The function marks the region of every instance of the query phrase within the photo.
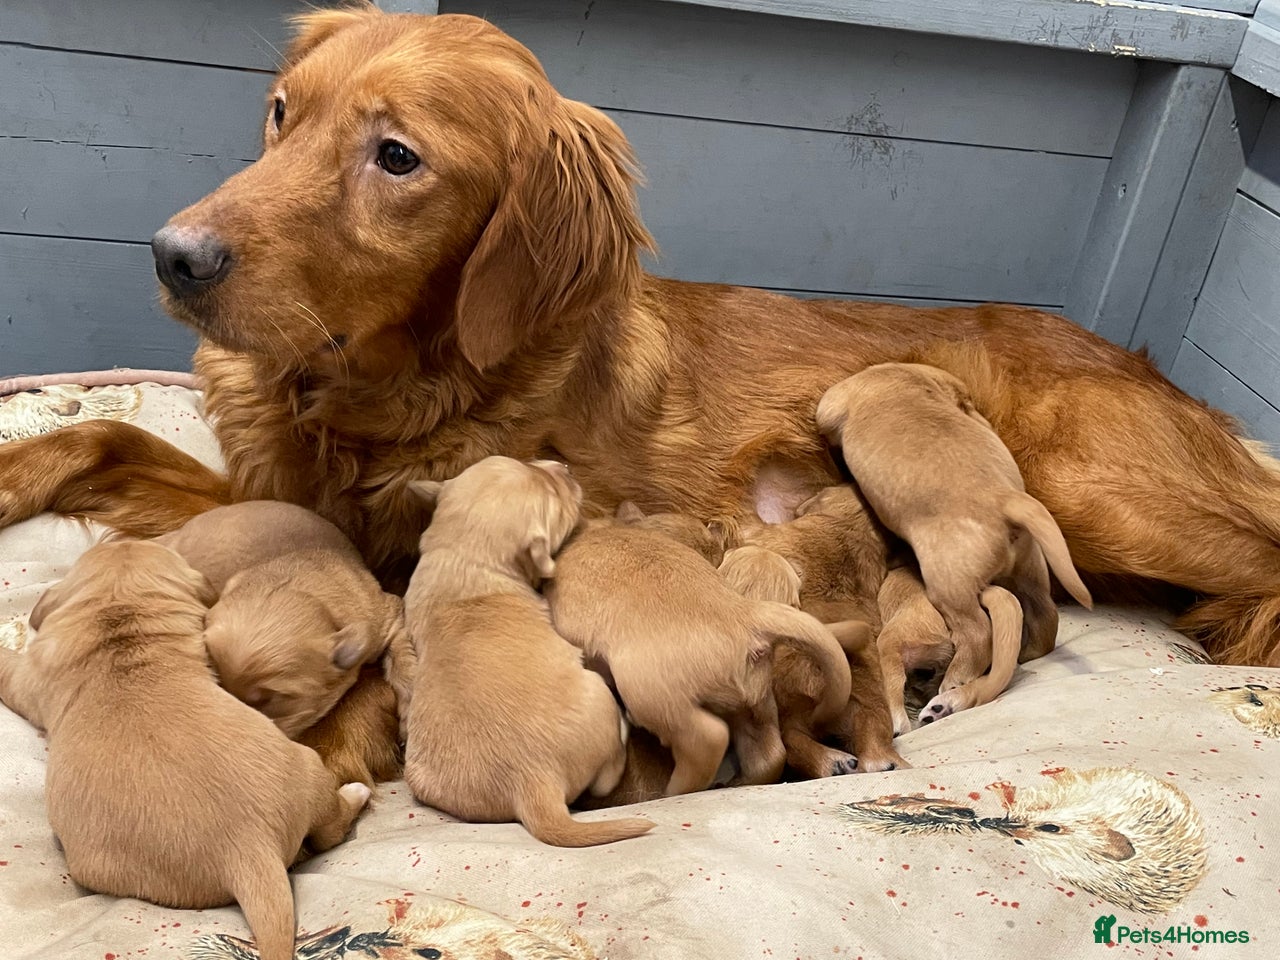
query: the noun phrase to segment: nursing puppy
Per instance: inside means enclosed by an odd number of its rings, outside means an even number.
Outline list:
[[[797,519],[783,524],[750,526],[740,533],[745,543],[769,550],[788,564],[799,579],[799,608],[825,622],[866,622],[873,637],[881,624],[875,597],[886,574],[889,550],[884,530],[862,504],[852,486],[842,485],[826,488],[797,507]],[[910,766],[893,746],[893,727],[875,646],[869,643],[852,645],[847,649],[852,675],[851,697],[836,719],[814,726],[810,721],[811,705],[820,694],[822,678],[806,659],[783,655],[775,661],[774,692],[783,721],[782,733],[789,766],[807,777],[816,778],[853,772],[878,772]],[[839,748],[821,742],[833,737]]]
[[[563,465],[543,460],[526,464],[504,457],[488,457],[450,481],[417,483],[416,491],[435,506],[432,522],[421,538],[421,556],[406,597],[408,633],[416,652],[417,670],[409,711],[405,771],[407,781],[418,800],[468,821],[493,822],[520,821],[538,840],[561,846],[589,846],[640,836],[655,824],[637,817],[584,824],[571,818],[566,805],[585,791],[604,796],[618,785],[626,762],[624,722],[604,679],[582,667],[582,655],[554,631],[545,602],[533,586],[556,571],[552,556],[577,523],[582,492]]]
[[[1017,596],[1025,613],[1025,644],[1028,658],[1048,653],[1056,641],[1057,611],[1052,601],[1046,560],[1070,594],[1088,608],[1092,599],[1073,566],[1062,532],[1042,504],[1026,493],[1022,477],[1008,449],[973,405],[964,383],[947,372],[919,364],[879,364],[841,382],[824,393],[816,412],[817,426],[842,452],[847,465],[881,522],[911,544],[930,600],[944,618],[956,650],[941,685],[944,692],[972,681],[990,667],[992,627],[979,599],[989,585],[1003,586]]]
[[[589,521],[557,557],[556,575],[546,588],[557,630],[592,660],[603,662],[633,722],[651,732],[674,754],[674,768],[664,793],[672,795],[705,789],[712,784],[732,738],[741,771],[735,783],[773,783],[781,775],[785,757],[771,685],[771,661],[776,644],[790,645],[817,663],[825,685],[812,713],[821,722],[841,711],[849,696],[849,669],[836,638],[816,620],[782,604],[752,601],[731,590],[708,559],[716,556],[669,535],[682,529],[669,517],[640,519],[625,505],[622,519]]]
[[[285,734],[295,739],[329,712],[355,682],[363,666],[381,658],[392,635],[402,628],[400,599],[383,592],[350,541],[332,524],[302,507],[271,501],[253,501],[215,509],[194,518],[179,530],[156,540],[184,557],[191,566],[205,575],[220,595],[206,617],[205,642],[222,685],[240,699],[271,717]]]
[[[151,542],[105,543],[86,551],[64,580],[46,591],[29,618],[38,633],[23,655],[0,651],[0,698],[49,732],[46,802],[50,824],[64,850],[71,878],[93,891],[181,908],[209,908],[239,901],[264,960],[290,960],[294,953],[294,912],[288,870],[305,838],[313,851],[339,844],[370,795],[363,783],[340,786],[313,750],[289,741],[269,720],[219,687],[211,674],[201,638],[203,615],[214,594],[206,580],[168,549]]]

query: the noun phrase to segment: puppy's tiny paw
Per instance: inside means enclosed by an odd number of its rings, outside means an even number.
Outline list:
[[[358,782],[352,782],[343,785],[338,791],[344,800],[358,808],[363,808],[370,799],[372,791],[366,784]]]
[[[922,724],[928,724],[951,715],[955,712],[952,705],[944,694],[939,694],[921,709],[918,720]]]
[[[833,760],[830,771],[829,776],[842,776],[852,774],[858,772],[859,762],[857,758],[851,755],[847,755],[846,757]]]

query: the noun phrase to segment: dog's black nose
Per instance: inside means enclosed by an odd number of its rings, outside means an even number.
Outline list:
[[[154,235],[151,243],[158,279],[173,293],[180,296],[188,296],[219,283],[228,274],[231,263],[230,251],[223,241],[212,232],[197,228],[178,226],[166,226]]]

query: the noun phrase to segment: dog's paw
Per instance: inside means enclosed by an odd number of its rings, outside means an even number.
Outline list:
[[[363,809],[368,802],[372,794],[370,787],[361,782],[349,782],[339,788],[339,795],[349,804],[358,809]]]
[[[927,703],[921,710],[919,716],[919,721],[922,725],[931,723],[951,715],[956,711],[947,693],[940,693]]]
[[[909,732],[913,729],[913,725],[905,708],[898,710],[894,710],[892,714],[892,723],[893,735],[896,737]]]
[[[844,754],[833,758],[831,762],[829,776],[841,776],[853,774],[859,771],[859,762],[857,757],[848,754]]]

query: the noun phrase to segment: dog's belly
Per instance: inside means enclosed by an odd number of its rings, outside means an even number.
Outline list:
[[[756,514],[763,523],[772,524],[785,523],[795,519],[797,507],[827,485],[838,482],[834,476],[823,477],[815,468],[815,464],[807,464],[781,460],[770,460],[761,465],[750,491],[750,499]]]

